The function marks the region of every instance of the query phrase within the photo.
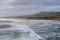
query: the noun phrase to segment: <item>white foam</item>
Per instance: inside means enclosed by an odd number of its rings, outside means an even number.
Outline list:
[[[41,39],[42,40],[46,40],[40,36],[33,31],[28,25],[22,24],[17,24],[16,22],[27,22],[23,20],[17,20],[9,19],[11,20],[7,19],[4,19],[4,21],[8,21],[6,20],[10,21],[10,20],[15,22],[16,23],[6,23],[4,24],[12,25],[12,27],[3,29],[0,29],[0,31],[3,30],[3,31],[8,30],[22,30],[22,31],[27,33],[28,32],[30,33],[28,34],[26,35],[28,36],[23,36],[22,34],[21,38],[14,39],[17,40],[37,40]],[[12,39],[5,39],[8,40],[14,40]],[[4,40],[4,39],[3,38],[3,40]]]

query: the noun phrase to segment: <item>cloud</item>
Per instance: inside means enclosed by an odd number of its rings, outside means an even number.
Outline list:
[[[52,12],[59,12],[60,10],[60,6],[59,5],[57,6],[50,6],[46,7],[43,11]]]
[[[11,3],[14,5],[18,5],[23,4],[32,4],[43,5],[60,5],[60,0],[13,0],[15,1]]]
[[[37,7],[33,7],[37,5],[37,6],[39,5],[40,7],[41,5],[45,5],[45,6],[60,5],[60,0],[0,0],[0,8],[5,9],[7,8],[7,9],[11,9],[11,8],[17,8],[17,7],[21,9],[30,9],[30,8],[32,9]],[[18,6],[19,6],[19,7]]]
[[[0,9],[11,9],[15,7],[8,5],[4,5],[6,6],[0,6]]]
[[[9,9],[14,7],[8,4],[14,1],[15,0],[1,0],[0,3],[0,9]]]
[[[23,4],[25,2],[22,0],[0,0],[0,9],[13,9],[14,8],[23,10],[21,9],[25,10],[23,9],[33,9],[37,7],[39,5],[31,4],[32,3],[28,4]],[[22,5],[21,3],[22,2]],[[16,4],[17,4],[17,5],[16,6]]]
[[[28,4],[30,5],[24,4],[26,5],[18,5],[14,7],[17,9],[24,10],[28,10],[37,8],[38,6],[39,5]]]
[[[24,15],[30,15],[34,14],[38,12],[47,11],[51,11],[49,12],[54,11],[60,11],[60,0],[0,0],[0,10],[1,14],[0,12],[1,15],[0,16],[14,16],[14,15],[16,16],[21,15],[19,16]],[[1,10],[2,9],[4,10]],[[7,11],[7,9],[8,9],[8,10]]]

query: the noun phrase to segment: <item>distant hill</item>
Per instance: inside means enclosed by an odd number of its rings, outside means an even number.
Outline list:
[[[30,19],[60,19],[60,12],[39,12],[41,13],[37,13],[33,15],[27,16],[19,16],[15,18],[19,18]]]
[[[60,17],[60,12],[39,12],[41,13],[37,13],[33,16],[38,17]]]

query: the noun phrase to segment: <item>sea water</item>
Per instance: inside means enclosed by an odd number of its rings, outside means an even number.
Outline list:
[[[60,40],[60,21],[58,20],[31,20],[30,23],[32,24],[28,25],[38,34],[44,38],[46,39],[44,40]]]
[[[6,19],[2,21],[1,19],[0,24],[0,40],[60,40],[60,21],[58,20],[20,20],[22,19],[16,20],[17,19],[12,20],[8,19],[10,20]]]
[[[3,19],[5,20],[0,20],[0,40],[46,40],[44,38],[40,36],[36,33],[32,30],[34,29],[31,29],[31,27],[29,27],[28,22],[30,21],[26,20],[15,20]]]

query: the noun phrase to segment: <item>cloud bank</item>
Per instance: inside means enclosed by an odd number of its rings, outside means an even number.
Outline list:
[[[0,16],[12,16],[16,15],[14,16],[18,15],[16,16],[21,15],[31,15],[36,13],[39,12],[45,11],[50,12],[55,11],[53,12],[58,11],[60,11],[60,0],[0,0],[0,10],[1,14],[0,12],[1,15]]]

